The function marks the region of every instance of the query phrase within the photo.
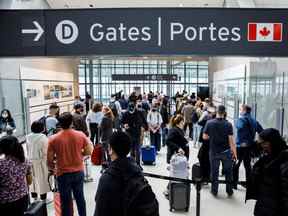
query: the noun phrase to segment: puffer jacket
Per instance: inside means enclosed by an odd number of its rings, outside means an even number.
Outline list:
[[[271,158],[271,156],[263,156],[254,166],[250,177],[247,185],[246,200],[252,199],[256,200],[256,203],[254,211],[254,216],[287,216],[288,208],[288,150],[279,153],[281,154],[276,158]]]

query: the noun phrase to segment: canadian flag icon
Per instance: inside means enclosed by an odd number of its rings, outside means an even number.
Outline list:
[[[282,36],[283,32],[282,23],[248,23],[248,41],[253,42],[281,42],[282,40]]]

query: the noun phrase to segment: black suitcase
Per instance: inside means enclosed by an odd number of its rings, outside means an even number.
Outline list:
[[[169,185],[169,197],[170,207],[170,211],[184,211],[188,212],[190,207],[190,194],[191,188],[190,184],[184,183],[180,183],[170,182]]]
[[[200,163],[195,163],[194,165],[193,163],[192,170],[192,180],[197,181],[201,181],[202,179],[202,174],[201,170]]]
[[[47,213],[47,209],[46,202],[42,201],[36,201],[29,205],[28,209],[27,210],[24,214],[26,216],[45,216],[49,215]]]

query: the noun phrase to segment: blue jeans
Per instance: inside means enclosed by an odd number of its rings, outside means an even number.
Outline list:
[[[166,141],[168,134],[168,128],[167,127],[163,127],[162,129],[161,127],[161,131],[162,135],[161,133],[162,137],[162,146],[165,146],[166,145]]]
[[[201,130],[201,126],[196,123],[197,124],[193,124],[193,139],[195,143],[199,141],[200,132]]]
[[[62,216],[71,216],[72,214],[71,204],[72,200],[72,191],[76,202],[79,216],[86,216],[86,203],[85,201],[83,189],[84,189],[83,185],[84,181],[84,173],[82,170],[81,172],[67,173],[64,174],[58,177],[57,178],[60,195],[61,203]]]
[[[230,149],[226,151],[221,153],[212,153],[210,150],[210,157],[211,173],[212,187],[211,189],[213,194],[217,194],[218,193],[219,181],[218,182],[219,174],[219,170],[220,162],[222,162],[223,169],[225,176],[225,180],[227,181],[226,186],[226,191],[228,194],[232,194],[233,193],[233,189],[232,188],[233,182],[232,155]]]

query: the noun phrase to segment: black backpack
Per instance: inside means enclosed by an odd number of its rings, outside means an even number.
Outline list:
[[[46,122],[47,116],[44,116],[42,117],[38,120],[42,125],[43,123],[44,129],[44,131],[42,133],[46,135],[47,137],[48,133],[46,125]]]
[[[124,209],[124,216],[159,216],[159,204],[153,191],[147,180],[142,176],[136,176],[138,177],[133,177],[129,180],[128,180],[126,188],[124,192],[124,197],[123,201]]]
[[[115,118],[118,116],[118,112],[115,102],[110,102],[109,104],[109,108],[110,108]]]

